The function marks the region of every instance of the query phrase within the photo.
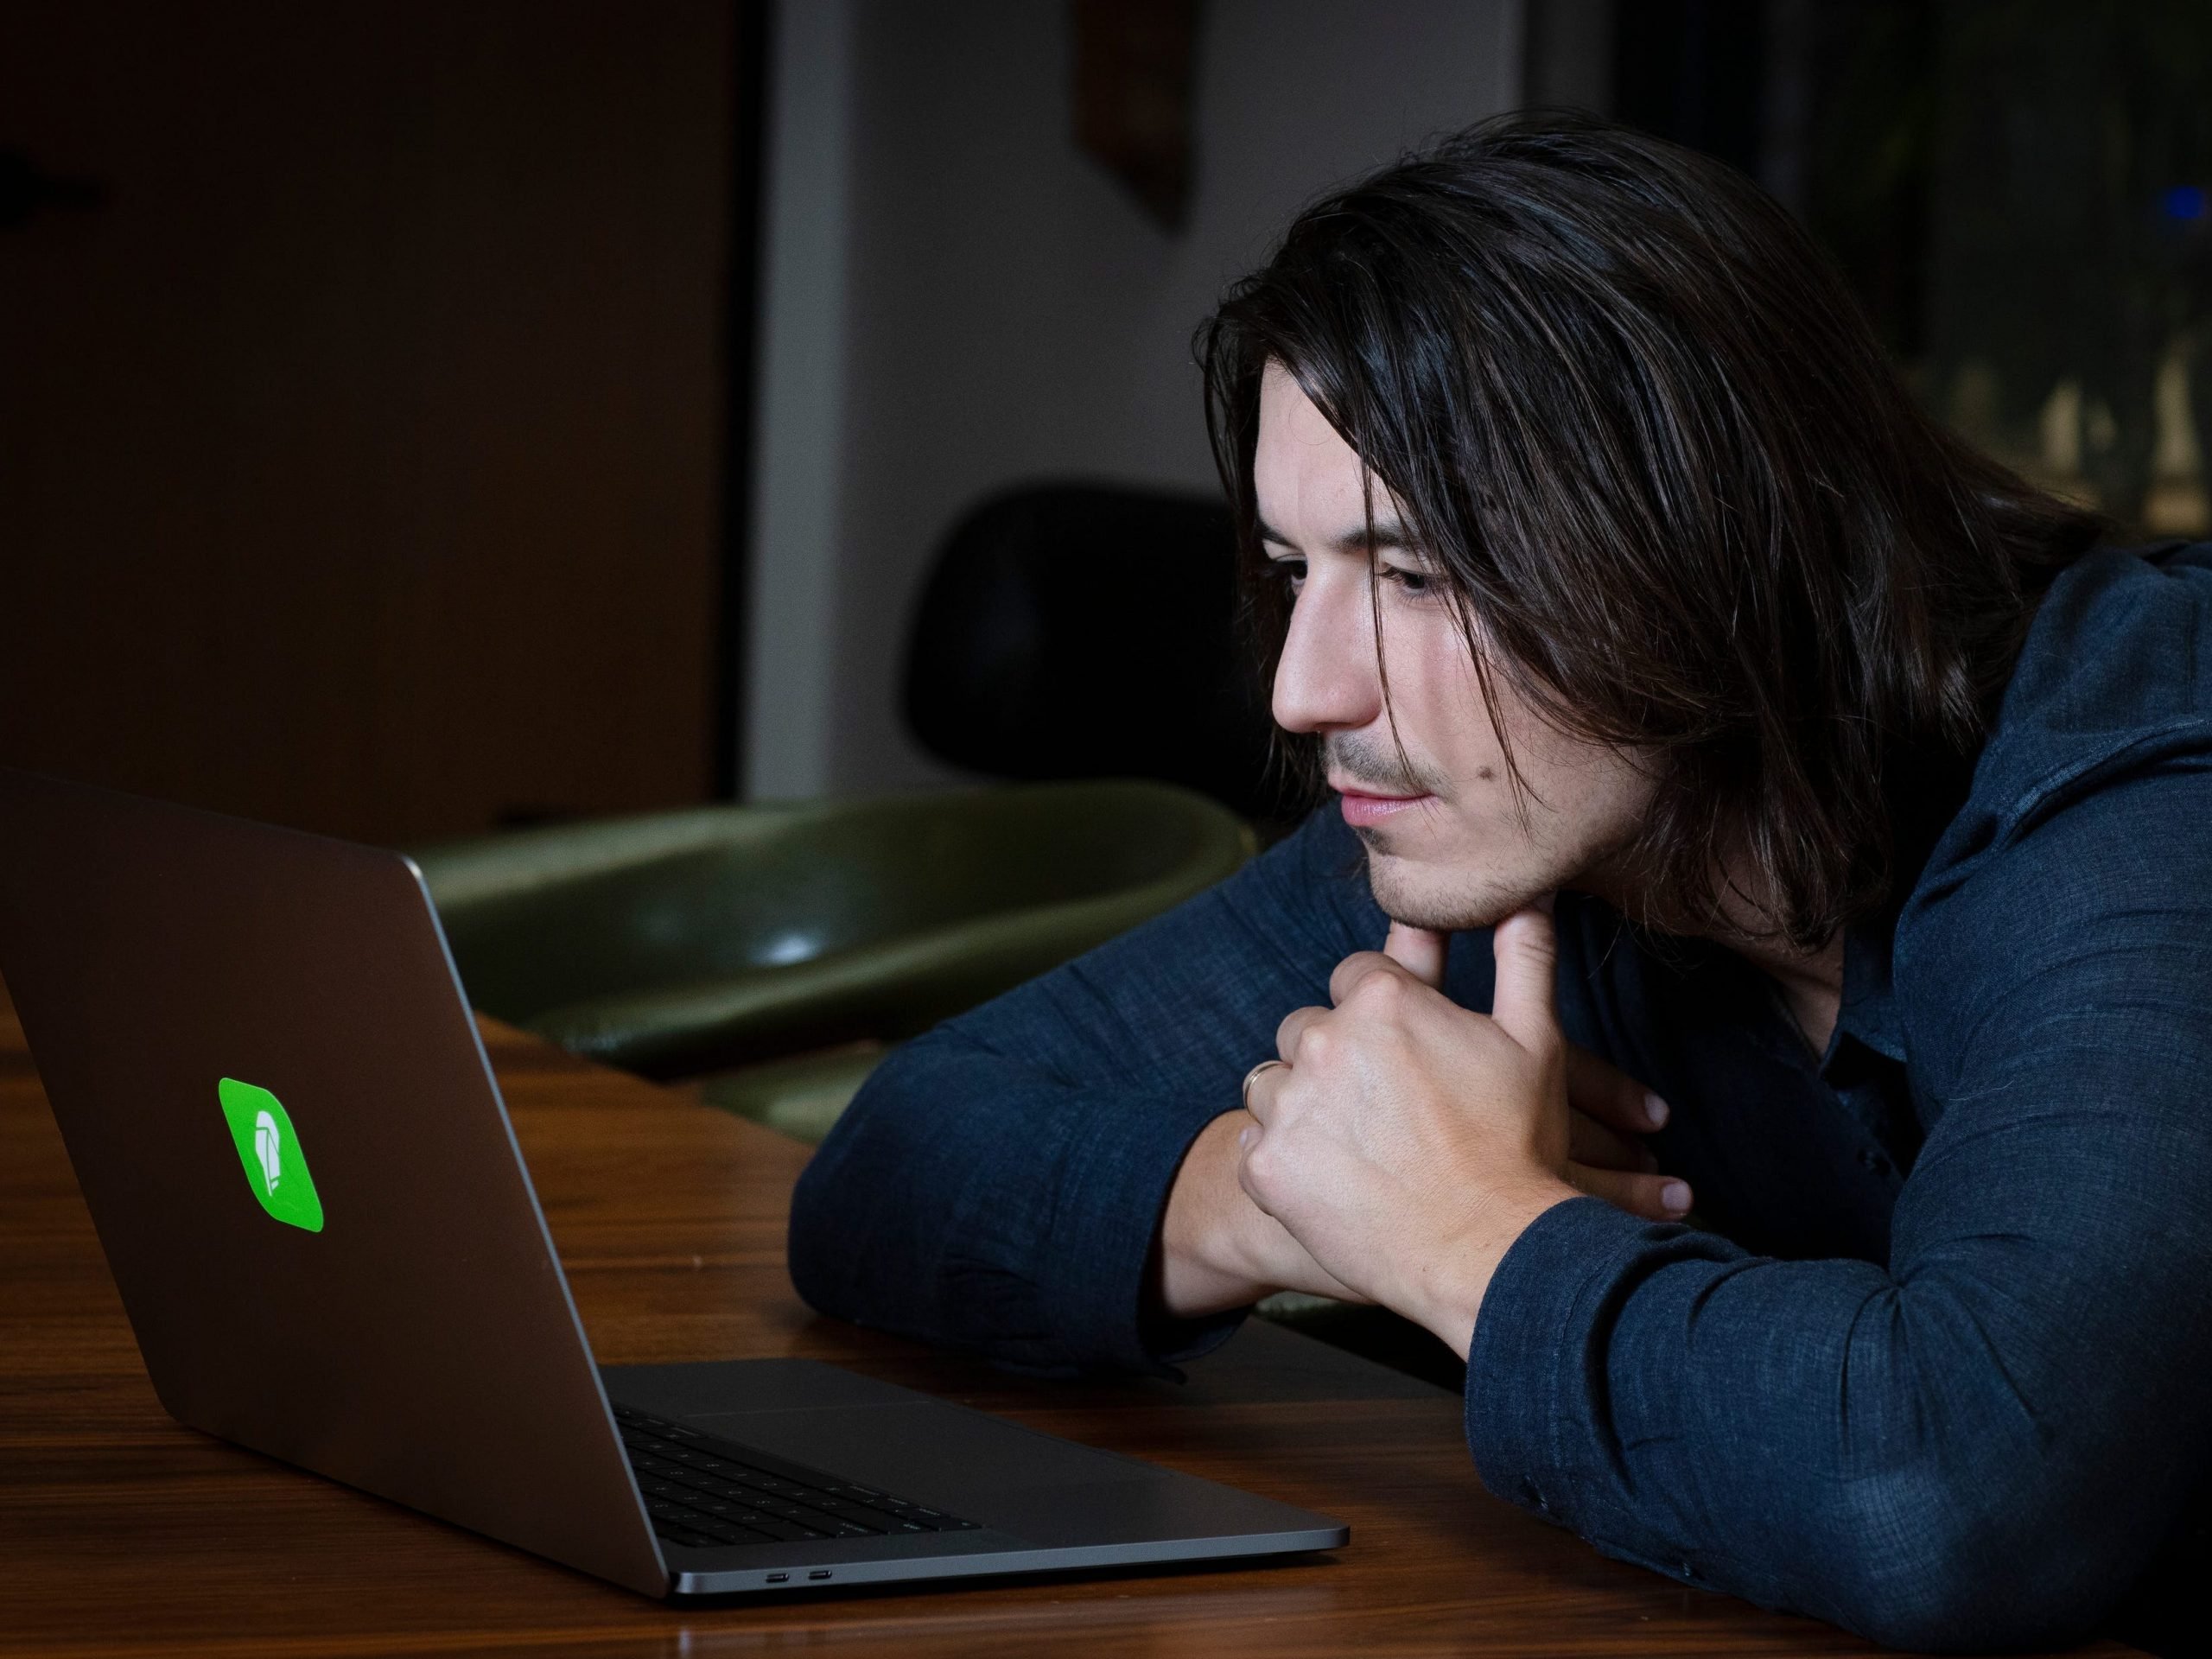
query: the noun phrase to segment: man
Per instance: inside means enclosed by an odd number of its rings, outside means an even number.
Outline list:
[[[801,1180],[791,1225],[792,1276],[816,1307],[1046,1370],[1166,1369],[1220,1342],[1258,1297],[1291,1287],[1387,1304],[1465,1356],[1470,1449],[1492,1490],[1655,1570],[1924,1648],[2055,1642],[2084,1632],[2139,1586],[2206,1475],[2212,1327],[2212,549],[2094,550],[2101,525],[1967,450],[1918,413],[1829,269],[1777,206],[1713,162],[1594,124],[1508,122],[1483,126],[1313,207],[1202,333],[1210,416],[1274,672],[1274,713],[1337,798],[1236,877],[1170,915],[916,1041],[881,1068]]]

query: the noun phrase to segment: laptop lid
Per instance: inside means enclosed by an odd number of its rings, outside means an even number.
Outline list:
[[[163,1406],[180,1421],[656,1597],[670,1584],[522,1159],[420,874],[401,855],[0,768],[0,964],[152,1381]]]

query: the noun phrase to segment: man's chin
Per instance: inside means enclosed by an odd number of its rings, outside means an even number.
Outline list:
[[[1370,892],[1378,907],[1395,922],[1439,932],[1492,928],[1540,896],[1544,887],[1522,888],[1480,874],[1420,864],[1370,847],[1366,864]]]

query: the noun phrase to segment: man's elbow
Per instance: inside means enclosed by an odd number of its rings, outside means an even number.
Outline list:
[[[849,1242],[836,1224],[836,1214],[840,1206],[835,1183],[818,1172],[819,1154],[802,1173],[794,1192],[787,1221],[786,1262],[789,1278],[797,1294],[814,1311],[834,1318],[854,1319],[858,1315],[847,1294],[853,1281]]]
[[[2013,1491],[1986,1465],[1946,1479],[1884,1478],[1860,1494],[1830,1589],[1836,1603],[1828,1616],[1887,1646],[1921,1651],[1969,1652],[2064,1646],[2088,1635],[2126,1593],[2131,1574],[2084,1536],[2094,1520],[2050,1491],[2031,1494]]]
[[[810,1308],[831,1317],[868,1323],[870,1311],[860,1289],[868,1276],[865,1262],[901,1211],[894,1177],[915,1160],[885,1141],[899,1136],[895,1110],[887,1122],[876,1122],[886,1095],[898,1093],[897,1078],[885,1075],[899,1067],[903,1054],[895,1054],[869,1077],[800,1174],[793,1190],[787,1225],[787,1268],[793,1287]]]

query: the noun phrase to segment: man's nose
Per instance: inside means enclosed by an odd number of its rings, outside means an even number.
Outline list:
[[[1302,734],[1362,728],[1379,715],[1382,702],[1373,612],[1363,572],[1331,570],[1309,576],[1296,601],[1274,677],[1272,698],[1273,718],[1286,731]]]

